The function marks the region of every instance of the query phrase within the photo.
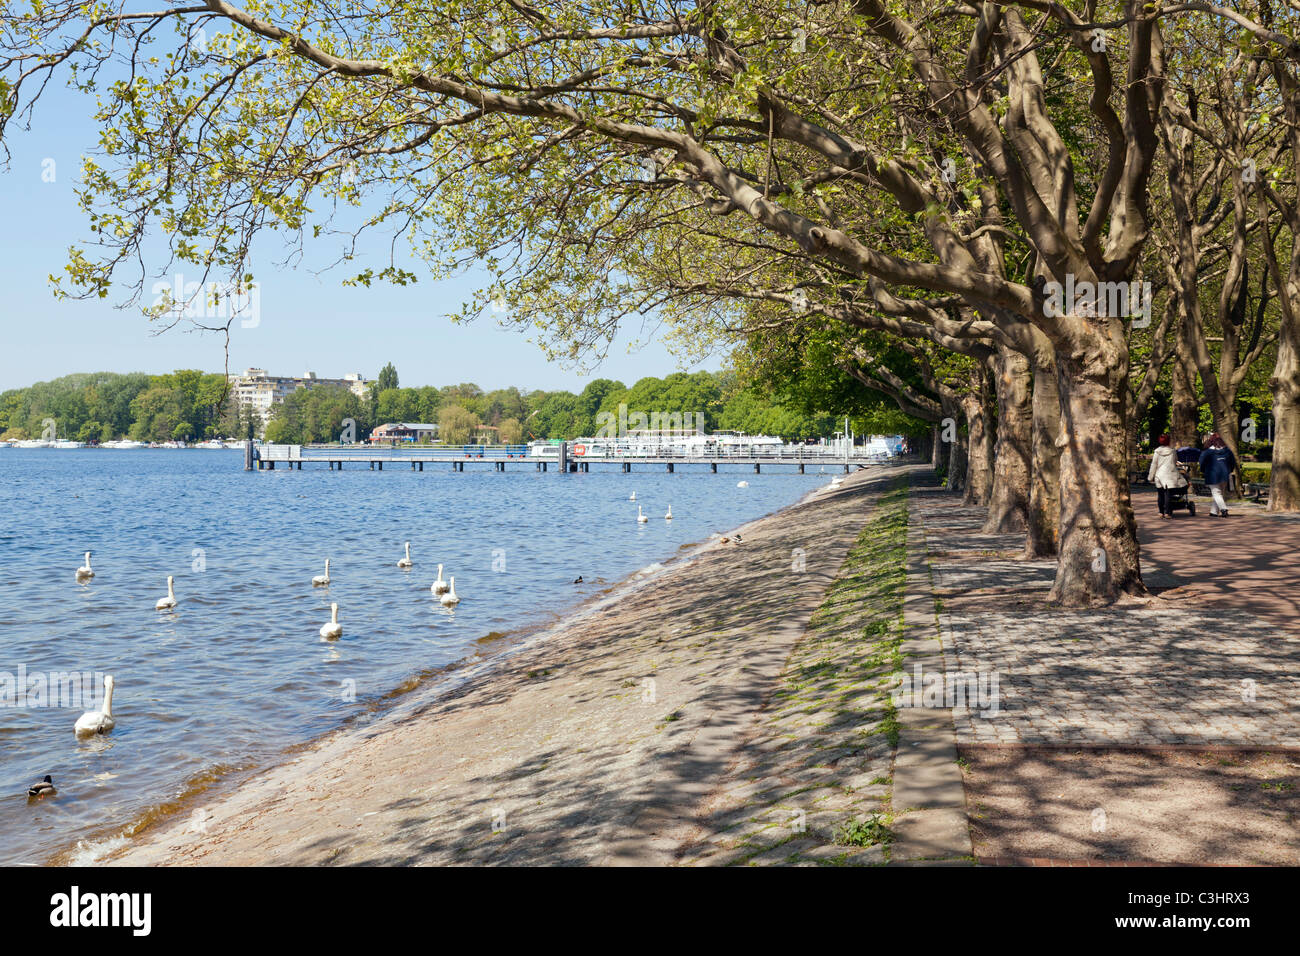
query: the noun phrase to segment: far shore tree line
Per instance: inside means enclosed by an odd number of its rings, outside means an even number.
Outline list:
[[[882,395],[929,429],[926,441],[968,503],[987,508],[986,532],[1024,532],[1026,555],[1057,558],[1051,601],[1074,607],[1146,595],[1128,476],[1157,419],[1180,445],[1211,429],[1240,455],[1271,433],[1271,511],[1300,511],[1300,7],[1270,0],[939,2],[724,0],[703,5],[519,5],[475,0],[449,9],[344,3],[344,12],[287,0],[272,9],[214,2],[147,13],[44,4],[15,15],[0,42],[0,128],[38,118],[48,78],[70,66],[100,93],[101,152],[85,162],[84,200],[97,243],[74,250],[59,288],[65,294],[103,297],[163,232],[175,261],[242,283],[253,271],[252,238],[276,233],[281,244],[342,230],[344,262],[367,229],[409,240],[409,256],[346,278],[357,285],[448,276],[475,262],[493,275],[466,317],[488,313],[532,331],[553,354],[571,358],[610,348],[624,322],[651,315],[689,349],[730,342],[750,390],[823,409],[879,410]]]
[[[598,434],[605,413],[617,420],[620,408],[701,422],[706,430],[727,429],[797,440],[827,437],[843,425],[837,416],[774,400],[742,384],[735,373],[674,373],[662,378],[645,377],[630,386],[604,377],[590,381],[581,392],[524,390],[514,387],[487,391],[472,383],[445,386],[399,387],[396,369],[390,363],[363,398],[344,387],[320,386],[297,389],[274,408],[263,437],[276,443],[338,442],[348,428],[354,440],[366,440],[377,425],[398,422],[439,424],[439,439],[455,445],[488,435],[493,442],[518,443],[538,439],[570,439]],[[180,370],[164,375],[102,373],[76,374],[0,393],[0,439],[36,438],[54,421],[56,436],[94,443],[123,438],[148,441],[242,438],[248,433],[249,413],[238,408],[222,374]],[[857,416],[858,426],[916,432],[920,423],[899,415],[871,417],[869,410]],[[255,432],[263,436],[262,422],[255,420]]]

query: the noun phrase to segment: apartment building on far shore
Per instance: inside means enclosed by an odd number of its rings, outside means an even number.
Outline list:
[[[367,397],[369,382],[359,373],[350,373],[339,379],[319,378],[312,370],[299,377],[270,376],[264,369],[250,368],[232,382],[232,392],[241,409],[251,409],[264,428],[271,418],[274,407],[283,401],[286,396],[299,389],[320,386],[346,387],[360,398]]]

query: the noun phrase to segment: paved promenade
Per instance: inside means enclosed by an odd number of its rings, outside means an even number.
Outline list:
[[[1075,746],[1300,747],[1300,560],[1300,521],[1241,508],[1225,519],[1182,516],[1163,522],[1141,510],[1149,503],[1138,497],[1144,578],[1157,597],[1140,604],[1096,610],[1063,610],[1042,605],[1054,573],[1054,562],[1020,560],[1021,535],[991,536],[978,533],[984,510],[961,507],[934,489],[916,496],[931,558],[947,670],[998,681],[997,707],[957,707],[954,712],[959,742]]]

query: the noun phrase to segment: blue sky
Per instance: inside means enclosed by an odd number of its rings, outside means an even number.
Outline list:
[[[591,377],[612,377],[630,383],[646,375],[662,376],[682,366],[654,337],[652,328],[629,328],[602,365],[588,372],[552,362],[521,331],[500,328],[491,317],[458,326],[443,317],[468,299],[481,280],[472,275],[441,283],[423,282],[404,288],[351,289],[341,285],[345,270],[316,275],[304,267],[277,272],[273,267],[283,250],[263,242],[254,270],[262,280],[260,324],[254,329],[234,328],[231,341],[230,370],[261,366],[273,374],[296,375],[310,369],[325,378],[357,371],[372,379],[388,360],[396,365],[403,385],[441,385],[472,381],[487,389],[513,385],[528,389],[581,389]],[[221,337],[176,329],[158,336],[138,309],[114,308],[125,296],[95,301],[56,301],[46,277],[62,273],[68,246],[88,236],[86,220],[77,208],[74,189],[82,154],[94,148],[98,130],[89,118],[91,104],[69,90],[51,87],[29,133],[9,127],[11,162],[0,183],[0,391],[76,371],[163,372],[182,367],[220,371],[224,361]],[[335,242],[325,240],[307,251],[326,263],[338,252]],[[365,241],[378,257],[386,253],[385,238],[377,233]],[[45,182],[46,160],[53,160],[53,182]],[[714,358],[701,367],[718,369],[722,359]]]

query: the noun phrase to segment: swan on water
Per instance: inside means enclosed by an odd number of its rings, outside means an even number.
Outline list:
[[[460,599],[455,591],[454,584],[454,576],[452,576],[447,591],[441,595],[440,600],[441,604],[446,607],[450,607],[459,603]]]
[[[312,584],[314,587],[319,586],[327,586],[331,584],[330,571],[330,558],[325,559],[325,571],[323,575],[314,576],[312,579]]]
[[[167,596],[158,600],[155,606],[157,610],[167,610],[175,608],[177,601],[174,594],[173,581],[173,576],[167,576],[167,583],[168,592]]]
[[[672,511],[671,504],[669,504],[667,513],[664,515],[665,520],[672,520],[673,516]]]
[[[633,491],[630,495],[628,499],[630,501],[635,501],[637,500],[635,491]]]
[[[743,480],[737,483],[737,488],[745,488],[749,487],[749,482]]]
[[[76,580],[83,581],[93,578],[96,575],[91,566],[91,552],[87,551],[85,554],[85,564],[76,570]]]
[[[80,737],[86,737],[110,731],[116,726],[111,710],[113,692],[115,684],[114,679],[111,675],[105,675],[104,681],[105,693],[102,709],[98,711],[89,711],[83,714],[76,722],[74,728],[75,734]]]
[[[405,544],[405,557],[397,562],[398,568],[408,569],[412,567],[413,563],[410,557],[410,543],[408,540]]]
[[[443,578],[443,564],[438,564],[438,576],[431,586],[431,590],[434,595],[440,595],[444,594],[449,590],[450,586]]]
[[[637,520],[639,523],[643,523],[648,522],[648,516],[645,516],[642,512],[642,507],[638,504],[638,513]]]
[[[42,781],[38,781],[29,787],[27,792],[30,797],[41,797],[52,796],[58,792],[52,783],[52,777],[47,774]]]
[[[342,636],[342,628],[338,621],[338,603],[331,603],[331,621],[323,625],[320,629],[320,635],[322,639],[336,639]]]

